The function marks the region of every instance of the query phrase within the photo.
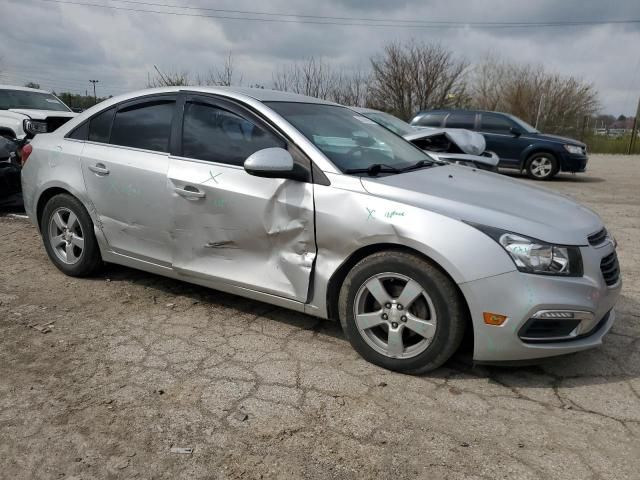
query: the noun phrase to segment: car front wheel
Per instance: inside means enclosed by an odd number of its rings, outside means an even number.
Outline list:
[[[526,170],[529,177],[535,180],[548,180],[554,177],[558,172],[558,162],[553,154],[544,152],[545,153],[538,153],[531,156],[528,160]]]
[[[421,257],[405,252],[387,251],[374,254],[360,261],[351,269],[342,286],[339,299],[339,310],[341,323],[346,336],[356,350],[367,360],[384,368],[407,373],[418,374],[437,368],[450,358],[460,345],[464,333],[466,309],[460,294],[455,285],[439,268]]]

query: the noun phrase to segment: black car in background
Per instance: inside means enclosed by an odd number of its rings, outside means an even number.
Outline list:
[[[415,126],[422,126],[452,128],[461,128],[476,131],[484,135],[486,140],[487,150],[497,153],[500,158],[499,167],[518,169],[525,172],[532,178],[538,180],[549,180],[559,172],[584,172],[588,161],[586,145],[576,140],[548,134],[543,134],[522,120],[510,114],[497,112],[470,110],[431,110],[419,112],[410,123]]]

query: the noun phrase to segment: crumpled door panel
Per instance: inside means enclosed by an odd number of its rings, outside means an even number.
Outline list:
[[[304,302],[307,298],[310,274],[316,252],[313,213],[313,185],[289,180],[262,178],[249,175],[242,168],[197,162],[173,158],[170,160],[169,181],[172,188],[197,190],[205,194],[204,198],[185,198],[174,190],[173,269],[185,275],[210,278]]]

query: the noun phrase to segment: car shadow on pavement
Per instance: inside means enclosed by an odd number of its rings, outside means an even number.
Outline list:
[[[420,376],[426,380],[445,380],[456,379],[463,382],[483,380],[509,388],[556,389],[559,384],[568,381],[571,386],[597,385],[620,382],[640,377],[640,313],[640,304],[626,296],[622,296],[616,309],[617,319],[612,330],[605,338],[603,346],[583,352],[542,360],[531,364],[504,366],[473,364],[471,345],[465,345],[447,362],[439,369]],[[339,322],[321,319],[302,313],[204,287],[109,263],[103,270],[102,274],[85,280],[130,283],[143,286],[150,290],[150,301],[172,307],[176,305],[183,309],[196,304],[207,304],[212,307],[232,308],[239,311],[241,316],[247,315],[288,325],[303,331],[313,331],[316,335],[344,342],[346,347],[350,349]]]

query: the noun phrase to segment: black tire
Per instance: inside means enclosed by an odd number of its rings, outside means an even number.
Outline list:
[[[416,255],[399,251],[384,251],[368,256],[356,264],[348,274],[341,288],[339,299],[339,315],[344,334],[357,352],[367,361],[387,369],[412,374],[419,374],[438,368],[452,356],[460,345],[463,338],[468,313],[464,302],[459,291],[450,278],[432,263]],[[355,315],[357,296],[368,280],[377,275],[388,273],[399,274],[417,282],[431,299],[437,318],[435,333],[425,350],[410,358],[393,358],[378,352],[367,342],[356,324]]]
[[[531,155],[527,160],[525,169],[528,176],[532,179],[542,181],[547,181],[555,177],[559,170],[559,164],[558,160],[554,154],[547,152],[539,152]],[[536,168],[536,167],[540,161],[550,164],[550,169],[546,169],[543,171]]]
[[[94,273],[103,265],[97,241],[95,237],[93,223],[86,209],[78,199],[68,194],[58,194],[51,198],[45,205],[40,222],[40,227],[44,245],[50,259],[58,269],[67,275],[75,277],[84,277]],[[65,263],[56,253],[50,241],[50,226],[53,215],[61,209],[67,210],[75,214],[80,227],[84,244],[76,262],[72,264]]]

